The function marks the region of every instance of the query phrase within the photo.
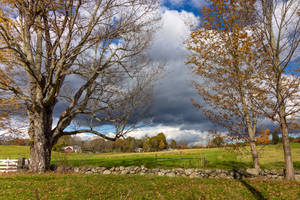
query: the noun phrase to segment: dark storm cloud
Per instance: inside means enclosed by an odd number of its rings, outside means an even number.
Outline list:
[[[150,113],[147,117],[152,117],[152,124],[154,127],[159,125],[164,126],[180,127],[181,130],[195,130],[203,132],[212,129],[212,125],[203,115],[199,110],[192,105],[191,98],[200,99],[192,85],[192,79],[193,77],[190,69],[185,64],[186,59],[189,52],[185,49],[184,42],[193,27],[192,25],[197,25],[198,19],[194,14],[183,11],[172,11],[168,10],[164,12],[162,20],[162,27],[157,32],[148,55],[156,62],[164,63],[165,67],[158,79],[154,84],[153,93],[153,99]],[[55,118],[59,117],[60,113],[69,105],[60,101],[56,106],[54,112]],[[68,81],[74,87],[79,84],[76,77],[71,77]],[[83,126],[89,122],[79,117]]]
[[[154,90],[153,105],[151,109],[151,114],[153,117],[153,124],[156,125],[160,124],[168,126],[182,126],[186,129],[191,129],[205,131],[211,128],[211,125],[201,112],[192,105],[191,98],[200,99],[192,85],[192,80],[193,76],[190,69],[185,64],[185,62],[189,53],[185,48],[184,43],[192,28],[191,24],[197,25],[198,18],[191,13],[174,11],[166,11],[163,16],[162,23],[162,28],[157,33],[150,54],[153,59],[165,62],[165,70],[158,81],[155,83]]]
[[[211,125],[199,110],[192,105],[191,98],[195,99],[199,98],[195,90],[191,84],[190,79],[191,75],[190,72],[184,64],[180,62],[176,64],[168,67],[172,68],[173,72],[169,72],[167,77],[166,77],[158,82],[155,87],[153,105],[151,109],[151,114],[153,117],[153,124],[161,124],[170,126],[174,126],[183,125],[185,129],[189,129],[189,125],[193,129],[205,131],[209,129]]]

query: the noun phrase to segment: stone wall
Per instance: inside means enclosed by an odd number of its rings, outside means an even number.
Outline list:
[[[284,170],[263,170],[259,171],[254,169],[240,170],[235,169],[231,170],[209,169],[185,169],[181,168],[167,169],[154,168],[152,169],[141,166],[142,167],[137,166],[123,167],[124,166],[107,168],[108,167],[74,167],[74,168],[67,166],[58,166],[54,171],[61,172],[77,173],[86,174],[113,174],[117,175],[122,174],[132,174],[145,175],[147,174],[152,175],[174,177],[179,176],[183,177],[198,178],[225,178],[232,179],[260,177],[260,178],[279,179],[283,179],[284,175]],[[296,179],[300,181],[300,171],[296,171]]]

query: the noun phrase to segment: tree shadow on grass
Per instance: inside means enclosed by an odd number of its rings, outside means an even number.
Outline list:
[[[260,192],[255,188],[249,184],[244,180],[243,179],[239,179],[240,182],[250,191],[257,200],[267,200],[262,194],[261,192]]]
[[[253,195],[257,200],[267,200],[262,194],[261,192],[254,187],[252,186],[244,180],[242,178],[242,174],[240,174],[240,171],[236,169],[233,169],[234,175],[233,174],[234,178],[235,179],[241,182]]]

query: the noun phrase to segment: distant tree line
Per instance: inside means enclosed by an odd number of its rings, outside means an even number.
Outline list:
[[[54,151],[63,151],[63,147],[76,145],[81,147],[84,152],[104,153],[111,152],[132,152],[141,151],[148,152],[161,151],[167,149],[177,149],[198,148],[202,148],[205,146],[198,146],[188,147],[186,140],[181,140],[176,142],[174,139],[167,141],[164,133],[160,133],[155,136],[151,137],[147,136],[141,139],[137,139],[132,137],[128,137],[123,139],[117,139],[116,141],[112,141],[106,140],[102,138],[98,138],[91,140],[83,140],[78,137],[66,136],[62,137],[58,142],[53,148]],[[282,137],[280,137],[276,128],[272,133],[269,129],[262,128],[256,137],[256,141],[258,145],[277,144],[282,143]],[[215,133],[209,140],[206,145],[206,147],[211,148],[227,146],[232,146],[226,141],[226,136],[222,136],[221,134]],[[0,139],[0,145],[9,145],[30,146],[30,140],[21,138],[9,139],[11,140]],[[300,136],[296,137],[289,137],[289,141],[292,143],[300,143]],[[248,142],[244,142],[236,142],[235,145],[244,146],[248,146]]]
[[[61,137],[57,144],[53,148],[54,151],[62,151],[63,147],[68,146],[72,146],[77,145],[81,147],[83,152],[105,153],[110,152],[135,152],[139,151],[148,152],[160,151],[168,149],[183,149],[187,148],[187,142],[183,140],[177,142],[174,140],[167,141],[164,133],[159,133],[155,136],[151,137],[147,136],[141,139],[137,139],[132,137],[120,138],[115,141],[106,140],[102,138],[97,138],[92,140],[86,141],[81,140],[77,137],[65,136]]]
[[[262,127],[255,138],[256,138],[256,143],[259,145],[277,144],[282,143],[282,137],[280,137],[277,129],[276,129],[271,132],[270,129]],[[228,146],[233,146],[231,145],[238,146],[249,146],[249,144],[247,141],[241,140],[231,143],[227,142],[232,141],[231,138],[228,140],[228,139],[227,135],[223,136],[219,133],[215,132],[209,140],[206,147],[210,148]],[[292,137],[290,135],[289,139],[289,143],[300,143],[300,136],[296,136]]]
[[[24,146],[28,146],[30,145],[30,141],[29,139],[15,138],[17,139],[12,139],[8,140],[0,139],[0,145],[15,145]]]

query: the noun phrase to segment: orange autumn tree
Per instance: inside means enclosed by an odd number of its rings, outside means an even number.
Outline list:
[[[255,102],[259,101],[263,102],[265,98],[263,93],[259,92],[256,82],[260,79],[261,74],[264,74],[264,63],[267,62],[264,58],[264,52],[260,42],[262,38],[258,37],[252,33],[255,28],[253,25],[255,21],[254,8],[255,0],[246,1],[242,0],[210,0],[211,6],[202,8],[203,20],[199,29],[192,32],[190,38],[187,42],[187,47],[192,53],[187,62],[190,67],[199,80],[194,82],[194,86],[200,96],[203,103],[198,104],[194,100],[194,105],[202,111],[212,122],[217,124],[228,130],[229,135],[233,139],[244,139],[250,143],[254,169],[260,169],[257,150],[255,138],[257,123],[261,113],[256,109]]]
[[[23,110],[22,102],[16,98],[16,93],[9,91],[9,86],[15,82],[17,76],[21,75],[20,71],[19,73],[14,66],[19,64],[17,60],[14,58],[12,50],[3,48],[1,48],[0,55],[0,127],[6,129],[11,128],[9,121],[14,114],[20,114]],[[6,18],[3,12],[2,8],[0,8],[0,17],[1,15],[0,22],[3,27],[7,29],[9,34],[13,34],[11,27],[14,22],[8,19],[10,18]],[[0,47],[4,46],[6,41],[0,35]]]
[[[258,145],[259,144],[269,144],[270,142],[269,138],[270,134],[270,130],[268,129],[263,129],[259,132],[259,136],[256,137]]]

